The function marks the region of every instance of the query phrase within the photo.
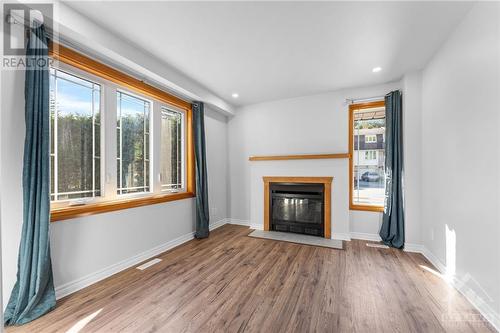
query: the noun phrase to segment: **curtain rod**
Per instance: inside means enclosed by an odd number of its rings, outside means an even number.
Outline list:
[[[26,37],[28,36],[30,30],[33,26],[34,22],[40,25],[43,24],[46,18],[43,15],[43,20],[41,21],[35,18],[31,20],[27,19],[15,14],[10,13],[5,16],[5,21],[9,24],[14,25],[18,25],[23,26],[25,31]],[[45,33],[47,37],[51,40],[60,39],[58,35],[56,39],[56,37],[53,30],[48,27],[50,26],[44,25],[45,27]]]
[[[30,22],[24,18],[18,15],[12,14],[13,13],[9,13],[7,14],[6,15],[6,22],[10,24],[26,25],[27,22]]]
[[[33,22],[34,23],[42,24],[44,23],[34,17],[31,22],[29,19],[28,19],[15,14],[11,13],[7,14],[5,19],[8,24],[18,25],[22,25],[23,26],[27,29],[31,27]]]
[[[375,96],[363,98],[346,98],[346,103],[349,104],[357,103],[362,102],[368,102],[373,101],[384,100],[385,96],[386,95],[381,95],[383,96]]]
[[[366,102],[375,101],[384,100],[386,95],[378,95],[380,96],[375,96],[363,98],[346,98],[346,104],[352,104],[355,102],[357,103],[362,102]],[[400,89],[395,89],[398,91],[400,91]]]

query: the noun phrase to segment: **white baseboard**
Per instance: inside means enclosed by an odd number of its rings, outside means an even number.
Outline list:
[[[251,229],[258,230],[263,230],[263,225],[261,224],[252,224],[251,221],[247,220],[235,219],[230,219],[230,222],[227,223],[238,225],[247,226]]]
[[[90,274],[83,277],[56,287],[55,290],[57,299],[59,299],[73,293],[97,282],[117,273],[140,263],[193,239],[194,239],[194,231],[169,241],[165,243],[127,259]],[[231,220],[227,218],[210,224],[209,229],[213,230],[226,224]]]
[[[379,234],[353,232],[350,233],[352,239],[371,241],[380,242],[381,238]],[[423,246],[419,244],[407,243],[405,243],[404,247],[404,251],[407,252],[423,253]]]
[[[489,323],[497,332],[500,332],[500,314],[497,312],[487,303],[469,288],[464,288],[460,285],[452,284],[476,309]]]
[[[264,229],[263,225],[259,224],[251,224],[249,225],[250,229],[259,230],[264,230]]]
[[[349,233],[334,233],[336,232],[332,233],[331,238],[332,239],[338,240],[351,241],[351,234]]]
[[[441,274],[445,274],[446,272],[446,265],[445,265],[431,252],[424,246],[422,244],[421,248],[421,252],[420,252],[433,266],[437,268],[437,269]]]
[[[483,299],[486,295],[482,297],[464,283],[464,280],[468,281],[472,278],[469,276],[465,276],[461,278],[457,276],[454,276],[445,280],[452,286],[467,299],[467,300],[491,325],[495,329],[500,333],[500,314]],[[412,252],[417,252],[422,254],[442,275],[446,275],[447,270],[446,265],[439,260],[437,256],[436,256],[423,245],[414,245],[414,251],[407,250],[408,244],[405,247],[405,251]],[[417,247],[419,247],[419,252]]]
[[[365,233],[355,232],[351,232],[350,235],[351,239],[363,240],[372,241],[381,241],[381,239],[379,235],[377,234]]]
[[[249,220],[233,219],[231,218],[229,223],[232,224],[246,226],[250,226],[251,224]]]
[[[405,243],[404,247],[404,251],[406,252],[421,253],[422,255],[424,247],[423,246],[419,244],[409,243]]]
[[[232,219],[226,218],[221,220],[220,220],[216,222],[210,224],[209,226],[209,230],[211,231],[220,227],[226,224],[229,224],[231,220]]]
[[[472,289],[465,286],[458,277],[455,277],[450,279],[449,283],[468,300],[471,304],[496,330],[500,332],[500,315]],[[447,270],[445,265],[430,251],[424,246],[420,244],[405,243],[404,251],[409,252],[420,253],[443,275],[445,275]],[[361,233],[351,232],[349,236],[353,239],[372,241],[381,241],[379,234]]]

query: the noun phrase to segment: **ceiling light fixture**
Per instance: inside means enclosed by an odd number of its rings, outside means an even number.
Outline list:
[[[372,72],[375,73],[379,72],[383,69],[380,67],[376,67],[372,69]]]
[[[234,98],[238,98],[239,96],[239,94],[237,93],[233,93],[232,96]]]

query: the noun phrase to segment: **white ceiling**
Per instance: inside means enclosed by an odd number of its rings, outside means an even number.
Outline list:
[[[464,2],[275,2],[121,2],[69,2],[68,5],[125,40],[175,67],[231,103],[237,105],[250,104],[271,100],[301,96],[350,87],[376,84],[399,79],[404,73],[422,68],[473,4]],[[372,68],[378,66],[384,68],[380,73],[372,73]],[[232,92],[239,92],[239,99],[231,99]]]

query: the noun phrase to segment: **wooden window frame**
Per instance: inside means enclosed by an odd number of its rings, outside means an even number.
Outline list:
[[[384,212],[384,206],[364,205],[354,204],[353,199],[353,185],[354,149],[354,134],[353,130],[354,124],[354,114],[355,110],[368,109],[381,107],[385,107],[385,101],[375,101],[371,102],[353,104],[349,105],[349,209],[352,210],[366,211],[377,212]]]
[[[147,84],[140,80],[128,75],[57,43],[50,43],[49,55],[53,60],[61,62],[116,84],[123,88],[155,99],[159,101],[176,107],[185,111],[185,171],[186,191],[177,193],[157,194],[153,194],[136,198],[129,198],[103,201],[80,206],[51,207],[51,222],[131,208],[195,197],[195,179],[194,148],[192,124],[193,118],[191,104],[177,97],[157,88]]]

